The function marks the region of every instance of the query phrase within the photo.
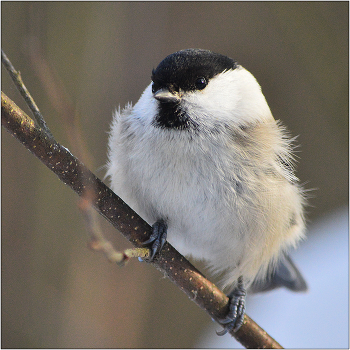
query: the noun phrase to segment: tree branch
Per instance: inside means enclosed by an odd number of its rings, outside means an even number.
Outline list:
[[[92,204],[96,210],[129,240],[135,247],[142,247],[142,242],[146,240],[151,233],[151,227],[116,195],[81,162],[71,154],[69,150],[61,145],[43,129],[36,126],[33,120],[2,92],[1,99],[2,125],[29,150],[37,157],[66,184],[72,188],[79,196],[84,196],[86,189],[93,189],[94,193]],[[228,297],[208,280],[187,260],[174,249],[170,244],[166,243],[160,255],[151,263],[181,289],[188,297],[209,314],[211,318],[218,321],[226,316],[228,311]],[[252,320],[246,314],[243,325],[236,333],[230,332],[242,345],[248,348],[283,348]]]
[[[36,104],[34,100],[24,84],[22,80],[20,72],[15,70],[15,69],[3,50],[1,48],[1,59],[3,64],[9,73],[17,88],[21,94],[34,116],[36,121],[41,128],[46,132],[48,136],[53,137],[52,133],[47,126],[45,121]]]

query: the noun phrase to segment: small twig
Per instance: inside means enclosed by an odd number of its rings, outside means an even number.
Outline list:
[[[5,67],[9,73],[14,83],[24,99],[33,114],[34,117],[39,126],[46,132],[49,137],[53,137],[52,133],[47,126],[45,121],[41,113],[34,100],[27,89],[22,80],[20,72],[15,70],[15,69],[3,50],[1,50],[1,56],[2,62]]]
[[[42,85],[50,103],[60,117],[60,119],[64,124],[64,130],[68,138],[68,142],[74,153],[80,159],[92,169],[92,158],[88,151],[88,149],[79,123],[80,121],[80,114],[76,107],[73,103],[67,91],[63,82],[45,57],[42,52],[39,41],[34,37],[30,37],[28,49],[29,59],[36,74]]]
[[[127,249],[122,252],[115,250],[111,242],[106,239],[99,224],[98,215],[97,211],[92,207],[93,199],[94,194],[87,190],[86,194],[81,197],[79,201],[78,206],[84,217],[87,228],[90,238],[89,244],[89,248],[96,251],[102,251],[105,255],[108,261],[115,263],[120,266],[124,266],[130,258],[148,258],[150,255],[150,250],[147,248],[133,248]]]

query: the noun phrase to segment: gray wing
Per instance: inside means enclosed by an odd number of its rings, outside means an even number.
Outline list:
[[[307,286],[306,282],[301,274],[291,259],[289,255],[283,253],[282,257],[281,257],[276,268],[273,272],[269,274],[266,280],[260,281],[254,281],[250,287],[248,292],[255,293],[268,291],[280,287],[285,287],[293,291],[307,291]]]

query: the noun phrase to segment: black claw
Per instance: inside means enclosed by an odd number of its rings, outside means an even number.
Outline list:
[[[167,226],[164,220],[158,220],[157,222],[152,225],[152,233],[149,238],[149,239],[142,243],[145,245],[152,243],[151,250],[151,256],[146,260],[152,261],[157,253],[159,253],[162,249],[166,241],[167,235]]]
[[[238,280],[238,284],[236,288],[228,295],[230,302],[229,312],[226,318],[219,321],[223,325],[225,325],[223,330],[217,333],[217,335],[221,336],[233,330],[235,333],[242,325],[244,320],[245,310],[245,301],[246,291],[243,285],[243,277],[241,276]]]

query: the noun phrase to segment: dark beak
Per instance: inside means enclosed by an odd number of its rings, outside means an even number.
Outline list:
[[[164,88],[160,89],[154,93],[154,98],[161,102],[168,103],[174,103],[179,102],[181,98],[177,92],[175,92],[173,93],[168,90],[169,89]]]

